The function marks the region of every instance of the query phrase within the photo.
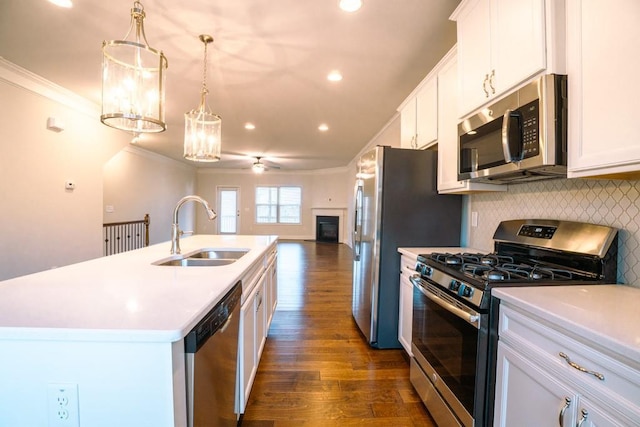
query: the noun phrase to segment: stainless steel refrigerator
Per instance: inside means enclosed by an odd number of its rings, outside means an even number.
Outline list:
[[[358,163],[358,170],[354,196],[355,204],[353,235],[353,293],[352,310],[355,321],[371,346],[377,348],[400,348],[398,336],[400,254],[396,250],[401,247],[460,246],[462,196],[452,195],[437,195],[437,151],[399,149],[379,146],[362,156]]]

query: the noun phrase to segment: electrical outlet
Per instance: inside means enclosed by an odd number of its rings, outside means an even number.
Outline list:
[[[79,427],[78,387],[77,384],[63,383],[57,383],[53,384],[48,384],[47,394],[48,402],[48,427]]]
[[[476,227],[478,227],[478,213],[477,211],[473,211],[472,213],[471,211],[471,226],[475,228]]]

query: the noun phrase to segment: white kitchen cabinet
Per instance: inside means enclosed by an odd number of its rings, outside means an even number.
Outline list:
[[[239,345],[239,364],[238,369],[240,390],[239,403],[239,413],[243,413],[254,381],[265,340],[266,322],[264,307],[264,285],[265,277],[263,274],[254,288],[241,307],[241,314],[240,327],[241,331]]]
[[[409,96],[399,108],[401,115],[401,148],[418,149],[426,148],[437,142],[438,134],[438,117],[437,102],[438,98],[437,85],[437,76],[434,74],[426,77]]]
[[[506,426],[518,425],[519,421],[527,420],[527,425],[536,426],[575,426],[575,409],[577,397],[571,388],[557,381],[552,376],[536,365],[530,362],[526,356],[499,341],[498,350],[498,361],[497,370],[499,378],[497,383],[500,399],[496,401],[494,426]],[[566,405],[564,416],[560,415]],[[558,422],[562,417],[563,423]]]
[[[438,193],[464,194],[485,191],[506,191],[508,186],[482,183],[474,183],[467,180],[458,180],[458,172],[459,156],[457,127],[458,123],[457,105],[458,95],[457,79],[458,75],[457,58],[457,51],[455,45],[440,62],[437,67],[438,99]]]
[[[242,279],[243,285],[243,292],[241,309],[240,330],[238,353],[238,367],[236,413],[244,413],[265,344],[270,324],[277,302],[277,250],[275,246],[268,250],[266,255],[249,269]]]
[[[564,64],[562,58],[564,50],[564,36],[563,32],[564,6],[563,0],[466,0],[460,4],[451,17],[457,24],[458,61],[460,94],[458,109],[460,118],[466,116],[493,99],[498,97],[542,72],[564,72]]]
[[[398,339],[407,353],[412,356],[411,344],[412,336],[413,293],[413,285],[409,279],[413,274],[417,274],[415,268],[418,257],[402,254],[400,262],[399,295],[399,310],[398,333]]]
[[[640,403],[637,398],[640,394],[640,372],[627,364],[623,360],[601,352],[597,348],[578,341],[548,319],[539,318],[531,313],[523,311],[503,301],[500,308],[500,319],[498,353],[494,421],[494,427],[506,427],[516,425],[545,426],[549,425],[574,426],[637,426],[640,419]]]
[[[275,249],[268,255],[265,286],[266,300],[265,306],[267,319],[266,322],[267,334],[277,305],[277,253]]]
[[[567,42],[568,98],[568,178],[590,177],[640,179],[640,145],[638,141],[635,109],[640,93],[637,79],[640,74],[640,58],[637,54],[640,49],[640,28],[637,24],[640,13],[640,4],[637,0],[591,1],[567,0]]]

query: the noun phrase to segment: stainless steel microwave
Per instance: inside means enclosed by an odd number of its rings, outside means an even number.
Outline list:
[[[554,74],[544,75],[458,124],[458,140],[459,154],[458,179],[494,183],[514,183],[561,177],[566,177],[567,151],[567,76]]]

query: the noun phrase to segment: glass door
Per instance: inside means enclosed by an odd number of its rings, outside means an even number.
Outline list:
[[[218,230],[219,234],[237,234],[239,226],[239,218],[240,214],[238,198],[239,194],[239,187],[217,187],[218,198]]]

